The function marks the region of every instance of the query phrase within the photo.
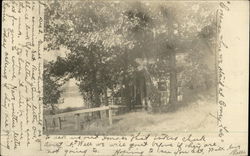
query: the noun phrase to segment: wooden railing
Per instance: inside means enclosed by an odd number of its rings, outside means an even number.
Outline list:
[[[126,107],[127,106],[110,105],[108,106],[97,107],[95,108],[85,109],[74,111],[62,113],[53,115],[49,115],[45,116],[44,123],[44,127],[46,132],[48,128],[48,123],[47,125],[48,120],[53,120],[54,122],[56,118],[58,121],[58,125],[59,129],[62,129],[62,119],[66,117],[67,116],[75,116],[75,129],[79,130],[80,128],[80,114],[96,112],[100,111],[108,111],[109,124],[112,125],[112,111],[113,109],[117,109],[122,107]]]

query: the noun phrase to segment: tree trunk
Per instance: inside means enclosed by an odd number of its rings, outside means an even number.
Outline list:
[[[100,95],[99,95],[97,90],[95,88],[94,91],[94,99],[93,104],[94,102],[94,107],[100,107],[100,101],[101,103],[100,99]],[[94,116],[97,118],[101,118],[101,116],[100,111],[96,111],[98,112],[93,112]]]
[[[106,106],[110,105],[108,104],[108,100],[107,91],[108,91],[107,87],[105,87],[104,92],[104,98],[105,106]]]
[[[174,105],[177,101],[177,80],[176,65],[176,54],[175,52],[171,52],[170,55],[170,100],[169,98],[170,105]]]
[[[97,80],[97,72],[98,71],[94,70],[93,75],[93,87],[92,85],[93,89],[92,87],[93,91],[93,107],[100,107],[101,104],[100,101],[101,103],[100,99],[100,95],[98,89],[97,82],[96,84]],[[101,118],[101,115],[99,111],[97,112],[93,112],[94,116],[98,117],[96,118]]]
[[[51,104],[52,114],[55,114],[56,112],[56,110],[54,104]]]
[[[146,112],[147,108],[147,95],[146,84],[146,80],[144,71],[142,71],[142,77],[140,81],[141,81],[140,85],[141,83],[140,89],[141,87],[141,100],[143,108],[143,110],[145,110]]]
[[[123,90],[121,91],[123,91],[123,95],[122,96],[124,100],[123,101],[124,103],[123,104],[127,106],[129,106],[131,101],[128,99],[130,99],[129,92],[129,85],[128,70],[128,60],[129,62],[128,58],[128,54],[129,53],[125,52],[124,63],[124,71],[122,83],[124,86]]]

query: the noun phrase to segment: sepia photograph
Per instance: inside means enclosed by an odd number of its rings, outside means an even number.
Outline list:
[[[50,135],[127,135],[140,132],[146,132],[152,134],[156,134],[176,132],[217,132],[217,98],[218,94],[217,87],[217,75],[218,25],[217,2],[196,2],[133,1],[86,1],[49,1],[44,4],[44,39],[43,66],[43,134]]]

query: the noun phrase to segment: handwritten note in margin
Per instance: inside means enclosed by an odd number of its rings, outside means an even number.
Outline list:
[[[42,62],[43,40],[43,34],[44,6],[38,1],[4,1],[2,8],[2,27],[2,58],[1,79],[2,83],[1,88],[1,155],[10,155],[14,151],[19,151],[20,154],[29,149],[29,151],[35,150],[39,150],[39,141],[42,134],[42,103],[41,99],[42,95],[42,75],[43,67]]]

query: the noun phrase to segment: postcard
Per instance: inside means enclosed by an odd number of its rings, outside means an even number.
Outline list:
[[[5,0],[2,4],[1,101],[1,148],[0,155],[7,156],[49,156],[181,156],[248,156],[248,96],[249,74],[249,1],[152,1],[148,0],[136,1],[105,0],[53,1],[11,1]]]

